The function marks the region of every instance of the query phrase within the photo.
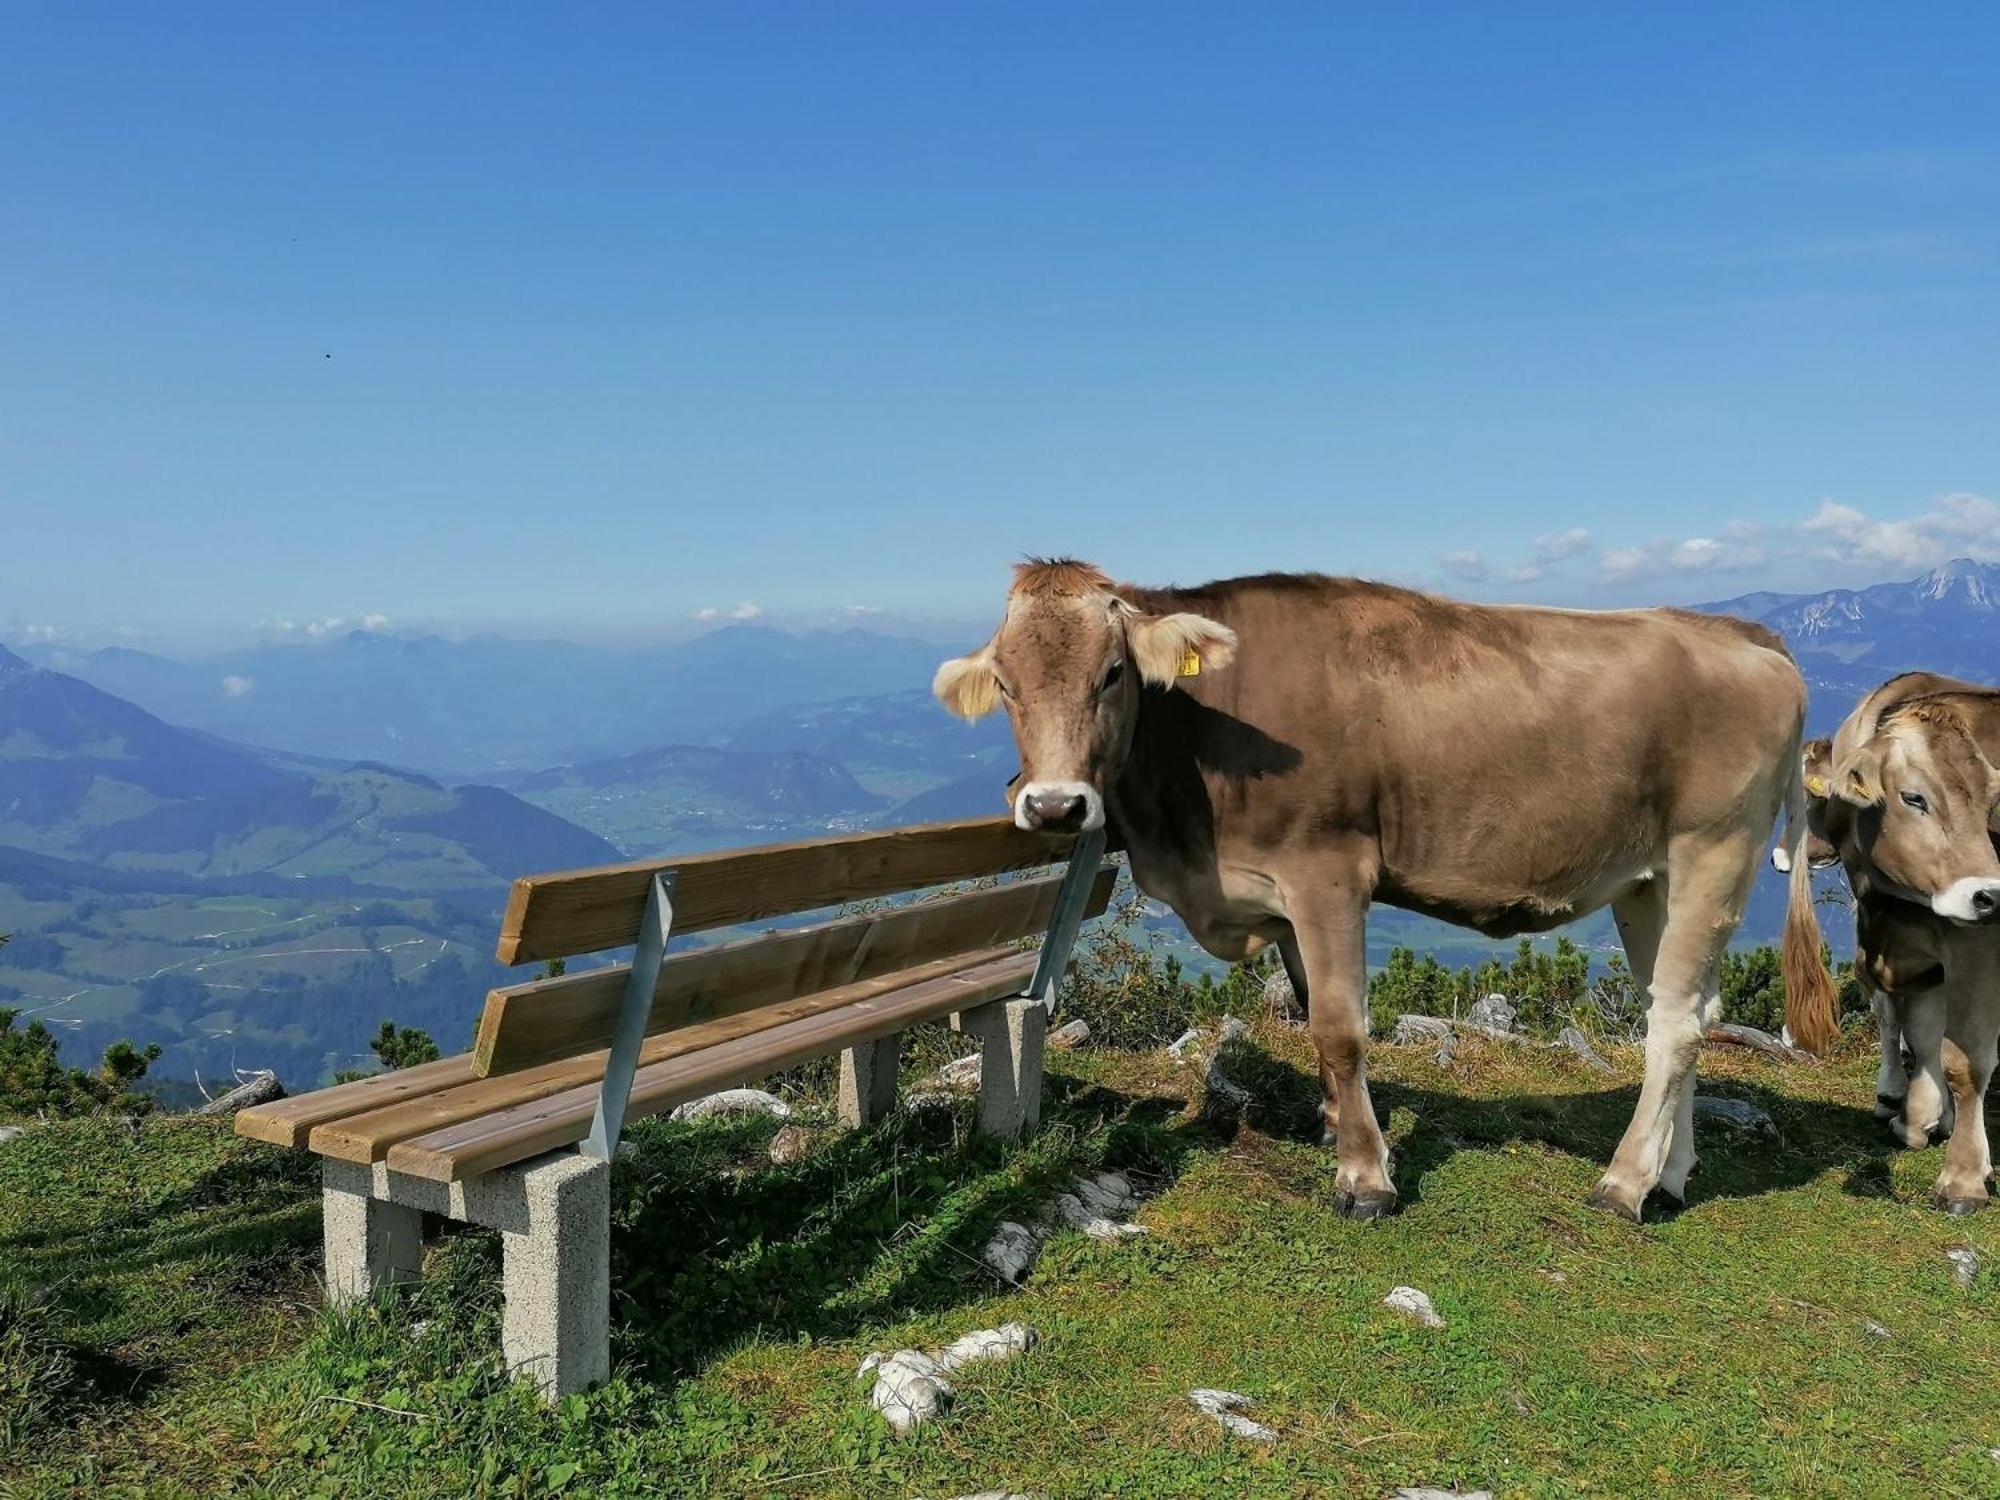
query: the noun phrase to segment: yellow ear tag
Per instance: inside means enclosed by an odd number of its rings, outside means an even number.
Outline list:
[[[1809,794],[1815,797],[1824,797],[1828,795],[1829,789],[1828,785],[1824,778],[1816,775],[1805,778],[1804,785]]]
[[[1199,676],[1201,668],[1201,658],[1193,648],[1186,648],[1181,656],[1178,668],[1177,677],[1188,678]]]

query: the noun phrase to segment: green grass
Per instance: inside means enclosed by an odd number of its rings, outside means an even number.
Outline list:
[[[1866,1059],[1810,1070],[1724,1052],[1704,1056],[1704,1089],[1756,1100],[1776,1118],[1781,1145],[1704,1127],[1690,1207],[1640,1228],[1581,1206],[1631,1107],[1637,1050],[1615,1051],[1622,1078],[1604,1081],[1557,1055],[1469,1043],[1448,1072],[1419,1049],[1377,1049],[1376,1095],[1396,1148],[1402,1212],[1374,1227],[1333,1216],[1334,1158],[1310,1139],[1314,1089],[1304,1034],[1263,1029],[1235,1067],[1258,1101],[1236,1130],[1203,1121],[1194,1076],[1153,1053],[1059,1057],[1046,1130],[1018,1148],[972,1138],[965,1108],[904,1114],[874,1133],[821,1132],[805,1160],[781,1169],[764,1160],[771,1124],[643,1125],[616,1179],[613,1281],[617,1379],[547,1411],[497,1369],[497,1244],[480,1232],[440,1240],[424,1286],[346,1319],[316,1312],[317,1200],[307,1163],[188,1119],[49,1127],[0,1150],[0,1404],[4,1493],[474,1494],[952,1495],[994,1486],[1060,1495],[1381,1494],[1401,1484],[1489,1487],[1503,1494],[2000,1494],[2000,1320],[1994,1317],[2000,1219],[1949,1220],[1926,1206],[1940,1152],[1892,1153],[1873,1119]],[[975,1262],[993,1222],[1032,1207],[1074,1169],[1123,1167],[1146,1187],[1148,1237],[1110,1246],[1058,1235],[1023,1290],[1002,1289]],[[963,1373],[954,1410],[907,1442],[888,1437],[853,1376],[869,1349],[932,1345],[1014,1317],[1036,1325],[1043,1342],[1022,1360]],[[1280,1438],[1267,1450],[1228,1437],[1184,1400],[1198,1384],[1244,1391]],[[1448,1323],[1420,1331],[1379,1305],[1398,1282],[1424,1288]],[[1955,1285],[1943,1251],[1971,1244],[1990,1264],[1973,1289]]]

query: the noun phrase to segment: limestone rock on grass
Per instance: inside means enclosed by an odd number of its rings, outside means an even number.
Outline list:
[[[1776,1126],[1769,1114],[1759,1107],[1745,1101],[1720,1096],[1697,1095],[1692,1105],[1695,1118],[1718,1121],[1739,1130],[1751,1131],[1775,1137],[1778,1133]]]
[[[1572,1025],[1562,1029],[1558,1036],[1558,1043],[1571,1051],[1592,1071],[1608,1075],[1615,1073],[1615,1067],[1600,1054],[1582,1031]]]
[[[1490,994],[1471,1005],[1466,1014],[1466,1023],[1479,1030],[1500,1035],[1514,1034],[1518,1011],[1512,1002],[1503,994]]]
[[[867,1355],[857,1373],[857,1379],[876,1376],[868,1398],[896,1434],[904,1435],[947,1410],[955,1393],[948,1374],[971,1365],[1008,1359],[1032,1347],[1039,1337],[1034,1329],[1015,1321],[994,1329],[974,1330],[942,1349],[928,1353],[912,1349]]]
[[[0,1145],[9,1144],[24,1137],[28,1133],[24,1127],[12,1125],[0,1126]]]
[[[1306,1009],[1300,1002],[1289,975],[1281,969],[1267,980],[1262,991],[1262,998],[1267,1012],[1275,1022],[1286,1025],[1303,1024],[1307,1017]]]
[[[1030,1270],[1039,1252],[1040,1239],[1031,1228],[1017,1221],[1002,1221],[982,1251],[981,1261],[1004,1281],[1017,1286]]]
[[[982,1068],[982,1055],[976,1052],[946,1065],[935,1075],[936,1082],[950,1088],[959,1089],[978,1086]]]
[[[675,1108],[668,1117],[673,1121],[685,1121],[729,1114],[763,1114],[781,1120],[788,1120],[792,1113],[790,1106],[776,1096],[762,1090],[740,1088],[726,1090],[689,1101]]]
[[[1977,1253],[1969,1248],[1958,1248],[1946,1251],[1945,1256],[1952,1266],[1954,1278],[1960,1286],[1969,1288],[1975,1283],[1981,1268],[1981,1260]]]
[[[1383,1299],[1383,1305],[1405,1315],[1421,1326],[1429,1328],[1445,1327],[1445,1321],[1437,1311],[1428,1295],[1419,1289],[1408,1286],[1396,1286]]]
[[[1090,1036],[1090,1029],[1086,1020],[1077,1017],[1047,1034],[1045,1046],[1061,1050],[1073,1050],[1087,1043]]]
[[[1236,1435],[1255,1442],[1266,1443],[1274,1442],[1277,1436],[1274,1430],[1242,1414],[1243,1409],[1253,1404],[1250,1397],[1238,1393],[1208,1388],[1198,1388],[1189,1392],[1188,1397],[1191,1403],[1214,1418],[1224,1428]]]
[[[784,1126],[774,1134],[768,1148],[769,1159],[775,1164],[784,1165],[799,1161],[810,1151],[812,1140],[811,1133],[799,1126],[789,1124]]]

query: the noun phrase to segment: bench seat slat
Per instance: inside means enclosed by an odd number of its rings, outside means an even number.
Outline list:
[[[663,963],[647,1035],[762,1007],[780,1000],[910,968],[950,954],[990,948],[1044,930],[1052,917],[1063,876],[1053,875],[673,955]],[[488,995],[474,1047],[474,1070],[481,1078],[502,1075],[609,1046],[631,965],[620,964],[493,990]],[[1106,909],[1116,875],[1115,867],[1102,868],[1084,914],[1094,918]]]
[[[297,1147],[306,1145],[310,1131],[322,1123],[475,1080],[472,1057],[469,1052],[389,1072],[246,1108],[234,1116],[236,1134],[282,1146]]]
[[[782,1025],[641,1063],[626,1112],[628,1121],[660,1113],[690,1099],[756,1079],[845,1047],[884,1037],[917,1023],[1018,993],[1034,973],[1035,953],[988,954],[978,966],[889,989],[876,995],[788,1018]],[[444,1183],[470,1177],[582,1140],[588,1132],[598,1093],[595,1086],[581,1086],[400,1141],[388,1150],[390,1170]],[[657,1040],[673,1044],[690,1033],[680,1031]]]
[[[311,1129],[309,1148],[322,1155],[363,1164],[381,1160],[400,1141],[571,1091],[587,1092],[594,1105],[608,1055],[601,1050],[496,1077],[464,1080],[455,1086],[410,1097],[361,1113],[349,1112]],[[1010,947],[957,954],[923,965],[658,1035],[648,1040],[640,1051],[640,1067],[729,1041],[753,1038],[791,1021],[821,1014],[1005,958],[1021,958]]]
[[[637,940],[653,875],[674,870],[674,932],[691,933],[926,887],[1045,866],[1063,859],[1072,839],[1023,831],[1004,816],[924,825],[758,847],[541,874],[514,882],[497,946],[499,961],[512,965],[617,948]]]

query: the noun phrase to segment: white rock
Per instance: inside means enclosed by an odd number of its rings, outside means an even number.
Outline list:
[[[1300,1025],[1306,1020],[1306,1009],[1300,1002],[1289,975],[1281,969],[1268,978],[1262,990],[1262,998],[1268,1014],[1275,1020],[1286,1025]]]
[[[1430,1328],[1444,1327],[1445,1322],[1426,1293],[1413,1287],[1397,1285],[1383,1298],[1383,1305],[1404,1314],[1422,1326]]]
[[[1778,1134],[1775,1124],[1767,1112],[1755,1105],[1741,1100],[1716,1096],[1696,1095],[1692,1105],[1695,1117],[1719,1121],[1739,1130],[1750,1130],[1773,1136]]]
[[[974,1053],[946,1065],[936,1074],[936,1081],[949,1087],[958,1088],[977,1085],[980,1079],[982,1066],[982,1054]]]
[[[1262,1443],[1274,1442],[1277,1435],[1275,1431],[1241,1414],[1242,1409],[1252,1404],[1251,1398],[1238,1393],[1199,1387],[1189,1392],[1189,1400],[1199,1409],[1210,1415],[1226,1429],[1238,1436]]]
[[[974,1330],[934,1354],[935,1363],[948,1373],[973,1364],[1007,1360],[1032,1348],[1039,1338],[1035,1329],[1019,1322],[1010,1322],[993,1329]]]
[[[1978,1276],[1981,1266],[1980,1257],[1970,1247],[1945,1251],[1946,1258],[1952,1264],[1954,1277],[1958,1284],[1964,1287],[1971,1287]]]
[[[1008,1359],[1032,1346],[1038,1340],[1035,1330],[1019,1323],[1009,1323],[997,1329],[976,1330],[933,1354],[906,1348],[889,1354],[874,1352],[863,1360],[857,1372],[857,1380],[873,1373],[876,1377],[868,1399],[899,1436],[945,1411],[955,1393],[948,1372],[971,1364]]]
[[[1008,1284],[1018,1284],[1032,1267],[1040,1248],[1039,1237],[1027,1226],[1015,1221],[1002,1221],[982,1251],[981,1260]]]
[[[1191,1052],[1198,1046],[1202,1039],[1202,1032],[1197,1028],[1191,1028],[1166,1047],[1167,1054],[1177,1061],[1186,1061]]]
[[[1244,1039],[1249,1035],[1249,1026],[1241,1017],[1229,1016],[1223,1020],[1219,1031],[1217,1044],[1218,1048],[1231,1042]]]
[[[1050,1205],[1055,1220],[1064,1226],[1078,1230],[1091,1238],[1106,1242],[1114,1242],[1124,1237],[1149,1233],[1144,1227],[1116,1220],[1092,1210],[1074,1193],[1062,1193]]]
[[[1591,1070],[1604,1074],[1612,1074],[1616,1071],[1613,1065],[1597,1051],[1588,1038],[1577,1027],[1571,1026],[1562,1029],[1558,1037],[1559,1044],[1567,1047]]]
[[[1252,1103],[1252,1097],[1248,1090],[1227,1077],[1222,1071],[1217,1056],[1211,1055],[1206,1069],[1204,1084],[1208,1104],[1239,1112],[1247,1108]]]
[[[1048,1033],[1044,1045],[1061,1050],[1073,1050],[1088,1042],[1091,1033],[1087,1022],[1079,1017]]]
[[[1412,1014],[1405,1014],[1398,1017],[1390,1040],[1395,1045],[1409,1045],[1422,1042],[1449,1038],[1452,1034],[1451,1023],[1446,1019]]]
[[[1866,1334],[1874,1339],[1883,1340],[1891,1337],[1890,1331],[1884,1325],[1872,1319],[1864,1321],[1863,1327]]]
[[[26,1128],[19,1126],[11,1125],[7,1126],[0,1126],[0,1145],[9,1144],[24,1137],[27,1133]]]
[[[756,1089],[741,1088],[725,1090],[689,1101],[675,1108],[670,1114],[670,1120],[683,1121],[732,1114],[762,1114],[781,1120],[790,1119],[792,1112],[791,1107],[775,1095]]]
[[[938,1415],[949,1405],[955,1392],[938,1363],[919,1351],[905,1349],[889,1355],[872,1354],[863,1362],[859,1375],[873,1371],[876,1377],[869,1399],[894,1432],[901,1436]]]
[[[1469,1491],[1446,1490],[1429,1487],[1405,1487],[1395,1491],[1391,1500],[1494,1500],[1494,1492],[1487,1490]]]
[[[1512,1002],[1503,994],[1490,994],[1469,1007],[1465,1018],[1468,1025],[1480,1030],[1500,1034],[1514,1033],[1518,1011]]]
[[[1082,1203],[1094,1213],[1115,1218],[1128,1218],[1138,1205],[1139,1199],[1128,1179],[1119,1173],[1101,1172],[1088,1177],[1079,1176],[1074,1181],[1072,1190]]]

